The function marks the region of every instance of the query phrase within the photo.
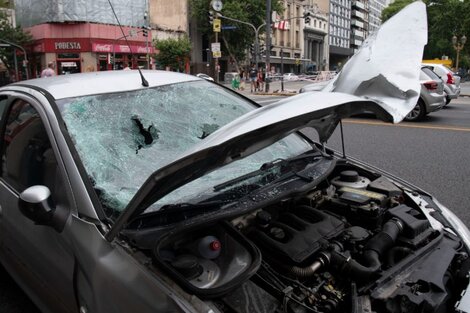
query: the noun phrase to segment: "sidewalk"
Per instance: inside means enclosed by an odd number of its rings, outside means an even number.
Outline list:
[[[300,88],[307,84],[312,83],[309,81],[284,81],[284,91],[281,90],[281,81],[275,81],[270,83],[270,89],[268,93],[263,91],[251,92],[249,84],[246,84],[244,90],[237,90],[237,92],[246,96],[251,95],[264,95],[268,96],[272,95],[281,96],[291,96],[297,94]],[[231,84],[224,83],[223,85],[231,89]]]
[[[463,97],[470,97],[470,81],[465,82],[460,84],[461,89],[461,93],[460,96]]]

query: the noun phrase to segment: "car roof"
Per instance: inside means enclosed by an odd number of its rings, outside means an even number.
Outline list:
[[[43,89],[52,95],[56,100],[61,99],[89,95],[110,93],[144,89],[149,87],[142,86],[142,81],[139,72],[135,70],[124,71],[107,71],[53,76],[55,77],[41,78],[18,82],[8,86],[29,86]],[[142,72],[150,87],[154,87],[159,86],[177,83],[202,80],[202,79],[195,76],[175,72],[146,70]],[[7,85],[1,89],[8,89]]]

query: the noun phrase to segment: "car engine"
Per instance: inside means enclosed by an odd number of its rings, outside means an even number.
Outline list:
[[[162,269],[185,290],[211,302],[221,312],[326,312],[344,312],[361,313],[384,312],[396,313],[407,312],[454,312],[462,291],[468,283],[470,263],[467,253],[456,234],[432,226],[430,220],[440,224],[438,215],[425,212],[422,203],[417,202],[412,192],[399,187],[386,177],[370,173],[359,167],[339,164],[329,176],[310,190],[256,208],[243,215],[191,225],[164,232],[153,246],[152,258],[156,267]],[[428,198],[428,208],[431,212],[432,201]]]

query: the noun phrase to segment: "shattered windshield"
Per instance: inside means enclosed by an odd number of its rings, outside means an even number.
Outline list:
[[[255,108],[250,103],[230,91],[205,81],[194,81],[146,89],[119,93],[86,96],[58,101],[59,108],[70,135],[87,173],[93,184],[103,206],[110,217],[118,216],[145,181],[153,172],[174,161],[186,150],[206,137],[219,128]],[[207,184],[216,185],[224,181],[255,170],[264,163],[282,157],[288,157],[311,148],[307,143],[295,136],[291,136],[255,154],[203,177],[181,188],[164,198],[158,206],[189,197],[207,188]]]

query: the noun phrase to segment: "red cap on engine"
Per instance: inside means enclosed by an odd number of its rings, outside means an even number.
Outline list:
[[[215,240],[211,242],[209,246],[212,251],[217,251],[221,249],[221,245],[220,241],[216,240]]]

